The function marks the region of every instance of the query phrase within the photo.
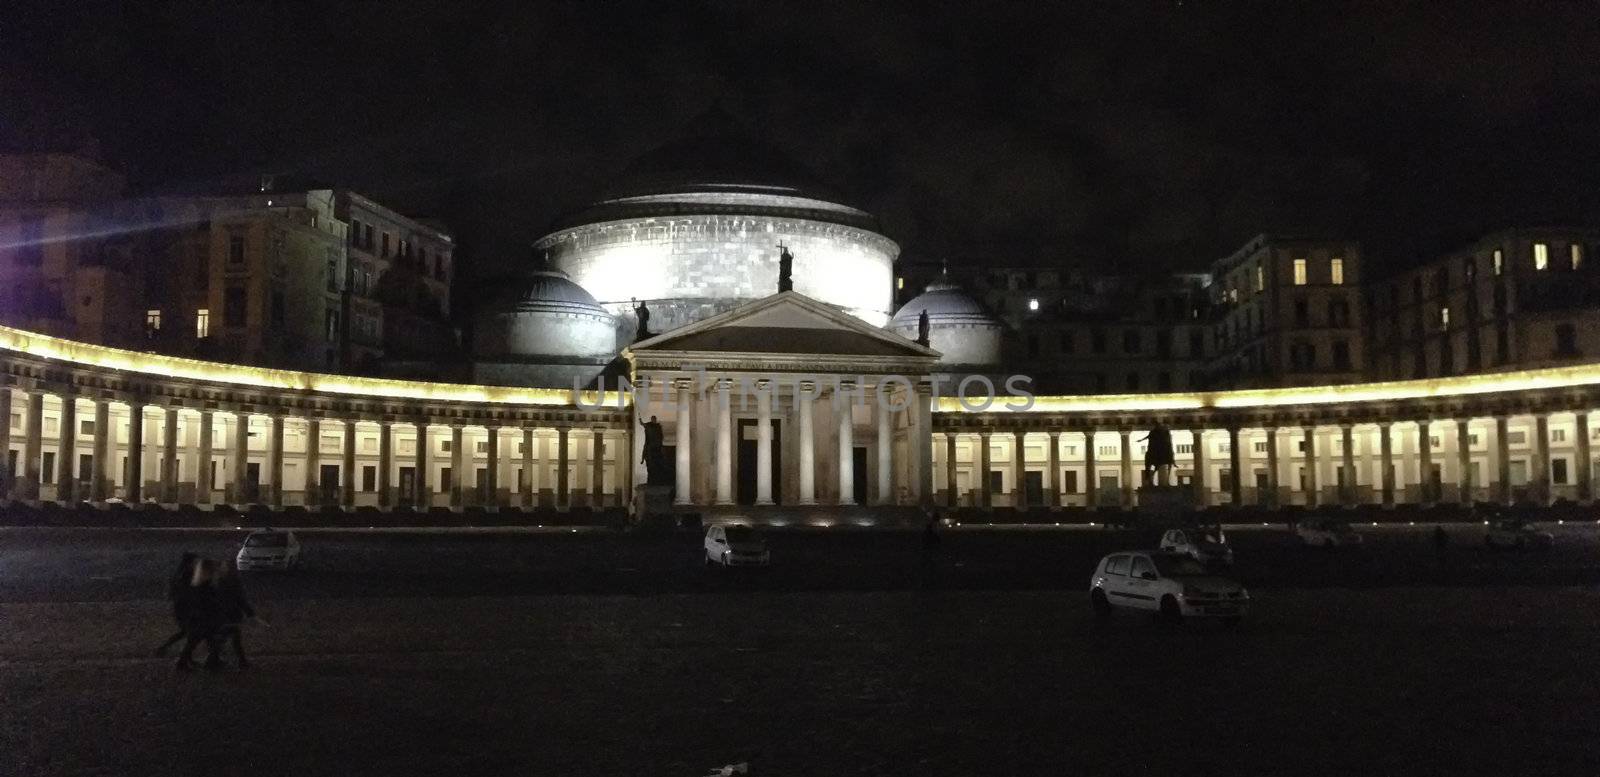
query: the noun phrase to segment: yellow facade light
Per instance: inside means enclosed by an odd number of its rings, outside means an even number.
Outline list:
[[[409,400],[559,407],[582,403],[587,406],[626,407],[631,400],[625,393],[588,391],[444,383],[323,374],[220,363],[106,347],[0,326],[0,350],[84,366],[144,374],[156,377],[203,381],[258,388]]]
[[[1600,384],[1600,363],[1574,366],[1415,380],[1339,385],[1183,393],[1067,396],[1036,396],[1031,407],[1024,410],[1008,408],[1005,403],[1020,404],[1019,400],[998,397],[986,412],[1073,413],[1184,410],[1211,408],[1240,409],[1306,405],[1379,402],[1576,387]],[[948,396],[939,398],[937,412],[950,413],[980,412],[965,409],[957,397]]]

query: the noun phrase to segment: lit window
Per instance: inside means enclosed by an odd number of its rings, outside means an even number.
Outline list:
[[[1264,290],[1265,283],[1264,278],[1264,268],[1258,263],[1255,268],[1255,290],[1259,292]]]
[[[1299,286],[1307,285],[1308,281],[1307,270],[1307,259],[1293,259],[1293,284]]]
[[[1533,247],[1534,261],[1535,269],[1541,271],[1547,269],[1549,260],[1548,251],[1548,245],[1544,243],[1535,243]]]
[[[1342,285],[1344,282],[1344,266],[1342,258],[1332,258],[1330,264],[1331,283],[1337,285]]]
[[[1035,298],[1030,298],[1028,301],[1028,309],[1031,311],[1037,311],[1039,308],[1039,301]]]
[[[1501,275],[1503,271],[1503,253],[1499,248],[1493,251],[1492,259],[1493,271],[1494,275]]]
[[[897,277],[896,286],[897,290],[903,290],[905,283],[903,277]]]
[[[209,334],[209,309],[198,309],[196,315],[196,338],[206,338]]]
[[[1569,248],[1570,265],[1571,269],[1575,270],[1579,269],[1582,263],[1582,247],[1577,244],[1571,244]]]
[[[146,326],[148,331],[153,332],[161,330],[162,311],[158,309],[152,309],[146,311]]]
[[[1450,323],[1450,311],[1448,307],[1441,307],[1440,312],[1440,323],[1442,328],[1448,328]]]

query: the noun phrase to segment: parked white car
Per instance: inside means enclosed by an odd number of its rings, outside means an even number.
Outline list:
[[[1515,519],[1497,520],[1485,534],[1485,546],[1492,548],[1525,549],[1527,548],[1548,549],[1554,544],[1554,537],[1551,533],[1540,531],[1521,520]]]
[[[1160,550],[1187,556],[1208,566],[1232,566],[1234,559],[1233,551],[1221,534],[1220,529],[1214,534],[1209,534],[1197,529],[1172,529],[1164,532],[1159,545]]]
[[[1170,553],[1125,552],[1108,555],[1100,561],[1091,580],[1090,591],[1091,604],[1096,616],[1109,616],[1115,607],[1149,611],[1170,622],[1178,622],[1187,617],[1216,618],[1229,625],[1235,625],[1248,613],[1250,598],[1246,589],[1235,580],[1206,569],[1201,563],[1186,555]]]
[[[1297,523],[1295,531],[1302,543],[1307,546],[1327,548],[1342,547],[1362,544],[1364,540],[1362,535],[1352,530],[1348,523],[1333,519],[1311,519]]]
[[[252,532],[247,536],[236,557],[236,567],[241,570],[270,569],[291,569],[299,566],[302,558],[300,543],[293,532],[267,529]]]
[[[720,564],[725,567],[734,566],[767,566],[770,562],[770,552],[765,540],[750,527],[742,524],[711,525],[706,531],[703,542],[706,565]]]

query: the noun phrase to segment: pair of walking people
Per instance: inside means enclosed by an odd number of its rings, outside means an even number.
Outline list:
[[[242,645],[242,622],[246,617],[255,618],[255,612],[246,595],[240,577],[232,565],[185,552],[169,582],[168,595],[179,630],[155,651],[158,656],[164,655],[167,649],[180,641],[185,642],[175,668],[181,671],[192,670],[194,651],[202,641],[207,645],[205,668],[215,670],[221,668],[221,653],[225,643],[231,642],[239,669],[246,669],[249,664]]]

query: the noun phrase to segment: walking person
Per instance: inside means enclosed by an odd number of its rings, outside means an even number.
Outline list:
[[[218,631],[218,641],[225,643],[231,641],[239,670],[247,669],[249,665],[242,646],[242,623],[245,618],[256,618],[256,613],[245,593],[241,578],[233,564],[224,562],[220,568],[216,584],[218,596],[220,625]]]
[[[159,646],[154,652],[157,657],[164,656],[166,650],[185,637],[187,630],[186,625],[193,601],[189,595],[190,583],[198,557],[194,552],[184,552],[174,573],[168,578],[167,597],[171,605],[178,630]]]
[[[184,621],[185,629],[185,644],[174,668],[180,671],[190,671],[193,667],[193,656],[196,646],[203,641],[207,643],[208,651],[205,666],[210,671],[220,667],[218,633],[222,623],[222,609],[217,582],[219,563],[210,559],[200,559],[195,563],[194,570],[184,595],[187,599],[187,609]]]

